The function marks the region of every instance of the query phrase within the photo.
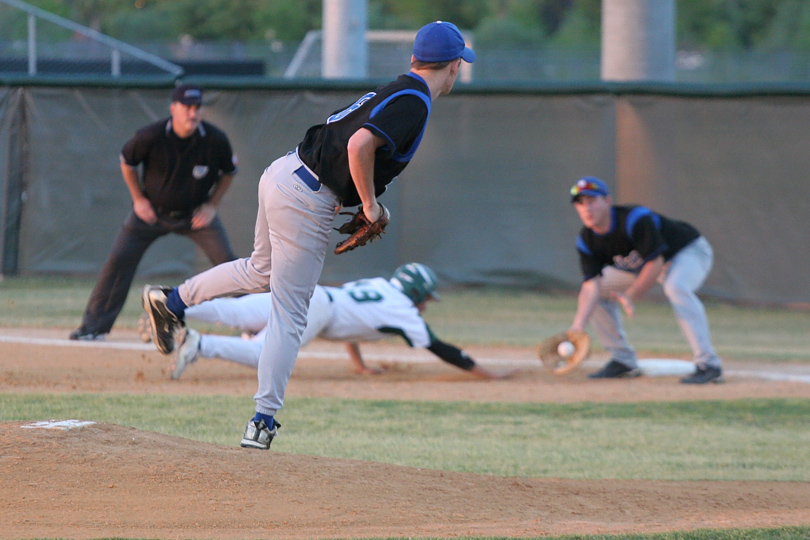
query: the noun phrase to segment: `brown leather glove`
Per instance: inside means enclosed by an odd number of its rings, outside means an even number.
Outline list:
[[[379,237],[385,232],[385,228],[390,221],[390,214],[387,208],[380,204],[382,210],[381,215],[376,221],[372,222],[368,220],[360,206],[356,213],[346,212],[341,212],[341,215],[348,215],[353,216],[336,230],[342,234],[349,234],[350,236],[337,244],[334,253],[339,254],[352,250],[374,240]]]
[[[554,335],[542,341],[538,348],[538,355],[545,367],[557,375],[564,375],[574,370],[590,354],[590,338],[587,333],[578,331],[565,331]],[[574,352],[566,357],[561,356],[558,351],[560,344],[565,341],[570,342],[574,347]]]

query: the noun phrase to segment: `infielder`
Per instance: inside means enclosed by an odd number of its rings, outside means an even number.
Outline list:
[[[284,393],[300,347],[302,334],[306,326],[308,304],[320,276],[334,218],[340,207],[361,205],[366,218],[373,223],[386,213],[377,200],[389,184],[407,165],[419,146],[431,109],[432,100],[450,92],[456,80],[462,60],[472,62],[475,56],[454,24],[439,21],[423,26],[416,35],[410,71],[388,84],[365,94],[353,103],[329,116],[324,123],[311,127],[295,150],[276,160],[263,174],[259,186],[259,206],[254,239],[254,251],[250,257],[223,264],[191,278],[175,289],[148,286],[144,288],[143,301],[150,318],[153,341],[165,355],[174,350],[174,331],[182,324],[185,308],[221,296],[269,291],[272,296],[265,340],[258,366],[258,389],[254,397],[256,414],[247,423],[241,443],[243,447],[268,449],[278,426],[274,416],[282,408]]]
[[[607,186],[598,178],[586,177],[579,180],[571,189],[572,202],[583,224],[576,245],[584,278],[578,298],[578,308],[570,330],[583,331],[589,319],[597,337],[611,354],[611,360],[600,370],[589,375],[590,378],[619,378],[639,375],[636,353],[627,341],[618,307],[620,304],[629,318],[634,316],[634,303],[658,281],[673,308],[678,323],[692,350],[696,372],[681,379],[681,383],[698,384],[721,381],[721,362],[712,345],[707,317],[702,303],[695,293],[704,281],[712,267],[713,251],[708,241],[690,224],[665,217],[643,206],[630,205],[624,206],[613,205]]]
[[[427,349],[444,361],[486,379],[504,378],[512,373],[495,373],[480,366],[461,349],[438,339],[421,316],[428,300],[438,300],[435,290],[437,282],[435,274],[430,268],[419,263],[408,263],[397,268],[389,281],[383,278],[365,279],[346,283],[339,287],[316,286],[307,315],[307,325],[302,335],[301,346],[306,346],[316,337],[328,340],[345,342],[355,371],[359,374],[376,374],[385,370],[366,366],[360,353],[359,342],[379,341],[393,335],[402,337],[410,347]],[[266,325],[272,304],[272,295],[267,292],[235,298],[221,298],[201,303],[186,310],[186,320],[192,319],[210,323],[226,324],[254,335],[248,339],[226,336],[201,334],[187,327],[185,339],[173,355],[172,378],[177,380],[185,369],[199,357],[218,358],[257,368],[264,339]]]

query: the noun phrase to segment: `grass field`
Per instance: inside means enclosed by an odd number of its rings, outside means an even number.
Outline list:
[[[724,480],[796,481],[810,482],[810,432],[806,428],[810,412],[810,402],[803,400],[748,400],[717,402],[614,404],[540,404],[466,403],[290,398],[279,420],[294,427],[272,444],[276,451],[381,462],[404,466],[504,476],[597,479]],[[250,397],[143,396],[90,394],[72,395],[28,395],[0,394],[0,420],[40,420],[44,418],[86,418],[222,445],[235,446],[234,425],[240,425],[252,404]],[[350,437],[335,436],[341,432],[351,433]]]
[[[498,288],[461,288],[442,292],[442,301],[430,303],[424,319],[447,341],[468,345],[476,344],[534,346],[541,338],[566,329],[570,324],[576,305],[574,295],[553,295],[532,291]],[[716,349],[721,356],[762,361],[781,361],[810,362],[810,332],[806,331],[810,323],[810,313],[793,309],[769,307],[741,306],[707,300],[706,305]],[[86,278],[8,278],[0,283],[0,327],[57,327],[71,330],[77,327],[94,282]],[[639,302],[636,317],[626,325],[630,340],[638,350],[649,354],[688,355],[688,349],[666,301]],[[132,286],[126,305],[116,325],[122,328],[135,328],[141,311],[139,293],[141,281]],[[202,326],[203,330],[229,332],[223,328]],[[167,278],[164,283],[178,283],[178,278]]]
[[[799,399],[744,399],[729,401],[545,404],[519,403],[476,403],[290,398],[280,420],[295,426],[294,436],[280,437],[273,447],[278,451],[330,457],[359,459],[414,467],[502,476],[607,479],[810,481],[810,401]],[[244,421],[244,411],[253,405],[250,396],[117,395],[88,393],[61,395],[0,393],[0,421],[71,417],[88,418],[220,445],[234,445],[234,426]],[[442,302],[431,305],[426,318],[441,337],[458,344],[535,345],[539,338],[565,328],[573,314],[575,297],[489,288],[443,291]],[[740,360],[810,362],[810,333],[806,332],[808,313],[786,309],[746,307],[708,301],[707,308],[719,354]],[[8,278],[0,284],[0,327],[76,328],[93,283],[86,279]],[[667,304],[654,302],[640,304],[637,316],[627,327],[631,338],[640,351],[684,356],[686,347]],[[564,536],[585,539],[631,538],[638,539],[810,539],[810,515],[807,526],[772,529],[703,531],[627,536]],[[135,286],[118,325],[134,329],[141,308]],[[335,426],[353,437],[334,437]]]

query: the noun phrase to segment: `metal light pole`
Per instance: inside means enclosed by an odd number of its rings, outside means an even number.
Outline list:
[[[602,28],[601,79],[607,81],[675,81],[675,0],[602,0]]]
[[[603,81],[628,82],[671,82],[675,80],[675,0],[602,0],[602,54],[601,77]],[[634,202],[666,209],[667,189],[678,189],[673,180],[677,164],[673,163],[675,132],[666,107],[642,107],[631,97],[616,99],[616,164],[617,200]]]
[[[366,78],[368,71],[368,58],[366,38],[368,0],[323,0],[322,77],[327,79],[348,78]]]

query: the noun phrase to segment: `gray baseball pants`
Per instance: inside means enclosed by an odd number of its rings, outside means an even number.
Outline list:
[[[293,173],[303,165],[294,152],[274,161],[264,172],[259,183],[258,198],[259,203],[254,238],[254,248],[251,256],[219,265],[187,280],[177,288],[180,296],[188,307],[214,298],[236,294],[270,292],[272,299],[266,334],[258,364],[258,389],[254,397],[257,412],[273,416],[283,405],[284,393],[295,363],[307,321],[308,304],[321,273],[333,221],[340,203],[334,192],[322,185],[316,192]]]
[[[708,241],[701,236],[681,250],[668,263],[658,280],[673,309],[678,324],[690,346],[695,364],[701,367],[721,367],[721,362],[712,345],[708,321],[704,307],[696,293],[710,272],[713,262],[713,250]],[[590,319],[595,335],[611,354],[611,358],[631,368],[638,368],[635,350],[630,346],[623,326],[621,309],[618,303],[610,298],[610,292],[626,290],[637,275],[608,266],[603,271],[601,283],[601,297]]]

